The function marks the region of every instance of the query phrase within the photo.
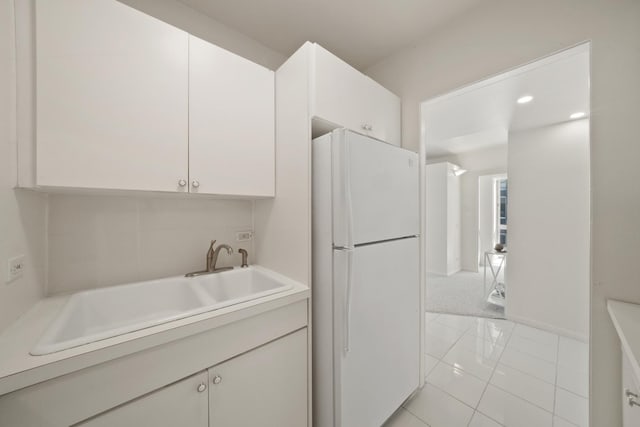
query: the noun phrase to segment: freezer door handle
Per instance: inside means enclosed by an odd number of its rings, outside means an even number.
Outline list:
[[[349,353],[350,349],[350,340],[351,318],[351,306],[352,288],[354,279],[353,258],[353,250],[346,250],[347,260],[347,280],[345,288],[345,302],[344,325],[344,346],[343,350],[345,355]]]
[[[353,247],[354,243],[354,235],[353,228],[354,224],[353,213],[353,204],[351,190],[351,173],[349,160],[350,156],[349,144],[344,141],[343,168],[344,166],[344,183],[345,187],[344,191],[345,199],[345,205],[347,216],[347,222],[346,226],[347,236],[347,247]]]
[[[336,168],[334,175],[332,176],[334,197],[334,215],[336,220],[334,232],[334,242],[342,247],[352,248],[354,246],[353,213],[353,208],[350,159],[350,150],[349,145],[345,139],[340,139],[335,141],[332,151],[333,163]]]

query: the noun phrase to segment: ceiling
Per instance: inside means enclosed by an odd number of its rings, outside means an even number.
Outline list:
[[[367,68],[446,23],[455,16],[481,3],[481,0],[273,0],[235,0],[231,1],[209,0],[179,0],[187,5],[283,54],[288,57],[306,41],[316,42],[360,70]]]
[[[426,132],[427,156],[432,158],[482,149],[507,143],[508,133],[567,121],[572,113],[581,111],[589,114],[589,53],[587,45],[581,45],[516,69],[423,103],[422,123]],[[523,95],[530,95],[535,98],[529,103],[520,105],[515,101]]]

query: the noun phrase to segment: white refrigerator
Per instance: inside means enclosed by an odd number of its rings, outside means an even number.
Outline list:
[[[418,388],[420,359],[419,266],[419,226],[418,157],[416,153],[343,129],[339,129],[313,140],[313,216],[313,375],[314,427],[378,427]]]

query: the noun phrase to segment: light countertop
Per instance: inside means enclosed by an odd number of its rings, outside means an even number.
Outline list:
[[[607,305],[609,313],[620,339],[622,348],[630,362],[632,370],[638,383],[640,383],[640,304],[635,304],[612,300],[608,300]]]
[[[70,295],[46,298],[42,300],[0,335],[0,396],[7,393],[50,379],[173,341],[288,305],[310,297],[310,289],[297,283],[293,288],[286,291],[249,301],[117,336],[46,355],[34,356],[29,353],[35,345],[47,327],[59,312]]]

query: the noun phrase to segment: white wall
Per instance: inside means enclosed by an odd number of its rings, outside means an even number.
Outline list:
[[[403,145],[417,151],[419,146],[419,104],[423,101],[584,41],[591,40],[592,53],[591,98],[592,267],[591,286],[591,425],[614,427],[621,425],[619,393],[620,355],[618,338],[606,310],[606,298],[612,298],[640,303],[640,289],[636,267],[640,258],[640,185],[640,169],[637,164],[640,154],[638,113],[640,62],[640,3],[636,0],[486,0],[470,11],[452,20],[438,31],[367,70],[373,78],[403,98]]]
[[[255,201],[256,254],[258,263],[311,287],[311,141],[311,126],[309,122],[309,78],[308,67],[311,49],[307,46],[298,50],[275,72],[276,86],[276,198]]]
[[[533,130],[510,134],[508,165],[509,189],[509,251],[506,275],[508,290],[507,317],[584,339],[588,337],[589,271],[589,122],[585,119]]]
[[[287,59],[284,55],[269,48],[257,41],[223,24],[176,0],[118,0],[122,3],[126,4],[212,43],[273,70],[280,66]]]
[[[45,240],[46,196],[28,191],[16,191],[12,189],[15,182],[15,98],[15,59],[13,25],[13,0],[0,0],[0,331],[14,320],[40,298],[44,281],[45,267]],[[20,254],[26,255],[26,270],[23,277],[9,284],[5,284],[7,273],[7,259]]]
[[[50,195],[48,237],[49,267],[47,295],[183,274],[193,271],[204,270],[207,251],[211,240],[217,240],[217,244],[226,243],[234,247],[234,255],[228,256],[225,251],[220,253],[218,266],[240,265],[241,257],[236,250],[243,247],[249,251],[250,261],[255,260],[252,241],[236,242],[236,231],[253,230],[252,202],[243,200],[223,200],[175,197],[130,197],[63,195]]]
[[[449,161],[468,171],[460,177],[461,193],[461,269],[468,271],[478,271],[478,241],[479,217],[478,213],[479,199],[478,193],[479,189],[479,176],[494,174],[504,174],[507,170],[507,143],[493,147],[444,157],[427,159],[428,164],[444,161]]]
[[[448,259],[447,255],[448,247],[448,223],[449,219],[448,204],[448,178],[449,163],[443,162],[435,164],[431,164],[426,167],[426,184],[425,188],[426,196],[426,227],[425,231],[426,241],[426,272],[442,275],[448,275]]]

